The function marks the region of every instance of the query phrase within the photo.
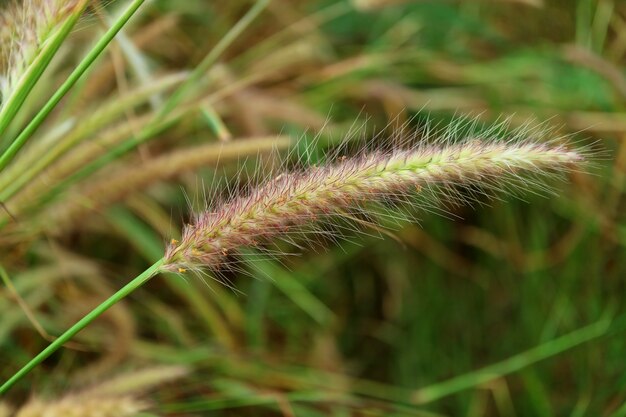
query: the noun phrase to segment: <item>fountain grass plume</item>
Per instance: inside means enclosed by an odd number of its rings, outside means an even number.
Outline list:
[[[354,157],[341,157],[327,165],[308,167],[299,171],[284,173],[250,190],[247,194],[234,196],[197,215],[192,224],[185,227],[181,240],[173,240],[167,248],[162,269],[172,272],[198,271],[207,268],[219,269],[229,254],[241,247],[260,247],[276,238],[287,237],[300,227],[331,221],[338,217],[353,219],[359,214],[368,212],[370,203],[380,200],[410,202],[410,195],[427,194],[428,204],[451,197],[458,202],[470,202],[477,191],[483,193],[500,189],[512,191],[528,188],[535,180],[533,176],[567,171],[579,167],[585,160],[584,150],[574,150],[562,144],[541,141],[522,137],[523,129],[516,131],[510,140],[500,141],[490,136],[492,132],[477,136],[473,135],[457,140],[458,133],[452,129],[440,135],[441,139],[433,144],[397,147],[386,151],[376,150],[362,153]],[[464,194],[460,188],[470,191]]]

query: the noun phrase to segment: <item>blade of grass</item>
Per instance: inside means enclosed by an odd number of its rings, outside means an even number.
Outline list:
[[[157,113],[154,118],[154,122],[147,126],[134,137],[124,142],[90,164],[74,175],[78,178],[83,178],[90,175],[137,146],[154,136],[160,127],[157,128],[160,124],[161,119],[169,115],[183,99],[186,93],[193,89],[200,79],[217,60],[228,47],[268,5],[270,0],[258,0],[255,4],[228,32],[202,61],[190,74],[188,79],[168,98],[163,106]]]
[[[0,174],[0,201],[6,201],[19,191],[46,168],[81,144],[85,139],[93,136],[101,129],[113,124],[119,117],[132,109],[145,103],[151,96],[168,89],[183,81],[186,75],[183,71],[156,79],[150,86],[143,87],[124,95],[112,97],[98,108],[91,111],[83,111],[74,116],[68,117],[72,124],[68,130],[54,129],[40,137],[19,155],[19,162],[9,166]]]
[[[255,4],[248,11],[220,40],[216,45],[193,71],[187,81],[176,90],[168,99],[161,109],[157,118],[172,111],[182,100],[187,93],[196,85],[199,80],[211,67],[232,43],[251,23],[265,8],[269,3],[270,0],[257,0]]]
[[[293,276],[289,274],[282,268],[272,261],[259,259],[259,253],[255,251],[245,252],[249,260],[248,264],[253,274],[268,277],[273,285],[277,288],[284,294],[296,305],[316,322],[321,325],[326,325],[334,319],[334,315],[332,311],[314,295],[308,289],[297,276]]]
[[[67,330],[46,348],[37,355],[19,370],[0,387],[0,395],[5,393],[28,373],[61,347],[83,329],[111,307],[127,296],[145,283],[156,274],[163,263],[161,259],[148,268],[111,296],[91,311],[75,324]]]
[[[14,286],[9,276],[4,267],[0,265],[0,277],[5,285],[24,313],[33,326],[42,337],[49,340],[50,336],[41,325],[28,305],[20,295],[16,288]]]
[[[91,66],[117,34],[127,23],[145,1],[146,0],[133,0],[124,12],[98,41],[83,60],[79,63],[66,80],[53,95],[44,106],[11,144],[7,150],[0,157],[0,171],[4,169],[11,161],[32,135],[40,126],[65,95]],[[0,123],[0,133],[2,132],[3,126]]]
[[[166,412],[192,412],[209,411],[256,406],[260,406],[277,405],[278,399],[278,395],[266,394],[254,396],[246,395],[245,397],[237,398],[204,399],[193,401],[187,401],[184,403],[175,403],[166,405],[162,407]],[[317,402],[326,403],[330,401],[337,401],[341,396],[331,393],[312,391],[295,392],[284,395],[285,399],[291,402]]]
[[[28,67],[12,94],[6,100],[0,110],[0,136],[6,130],[22,106],[26,99],[57,52],[61,45],[70,33],[77,22],[87,4],[87,0],[83,0],[76,8],[73,14],[69,16],[47,42],[35,59]]]
[[[78,155],[73,155],[71,159],[64,161],[62,168],[63,175],[69,175],[65,177],[60,176],[56,183],[44,191],[36,200],[38,206],[44,206],[51,203],[56,198],[62,194],[68,187],[85,178],[96,170],[89,166],[79,170],[79,163],[85,160],[89,160],[95,156],[99,155],[102,148],[94,141],[84,143],[85,147],[76,148],[82,152]],[[182,111],[162,120],[158,124],[153,127],[152,133],[157,134],[165,130],[173,125],[189,111],[187,109]],[[0,190],[0,201],[2,201],[2,196],[11,196],[20,191],[11,187],[9,188]],[[11,221],[10,217],[4,217],[0,216],[0,229],[5,226]],[[127,140],[128,135],[124,134],[123,137],[114,137],[115,144],[122,140]],[[32,214],[29,210],[34,208],[32,207],[25,210]],[[26,193],[30,196],[32,190]]]
[[[485,367],[450,379],[418,390],[414,393],[412,401],[417,404],[429,403],[464,390],[472,388],[520,370],[535,363],[566,351],[587,342],[605,335],[611,326],[612,321],[611,317],[604,317],[599,321],[516,355],[502,361]]]

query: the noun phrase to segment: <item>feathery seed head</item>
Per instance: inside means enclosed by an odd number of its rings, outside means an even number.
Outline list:
[[[170,271],[197,270],[203,267],[216,268],[222,264],[226,255],[240,247],[253,246],[290,233],[293,229],[330,215],[350,217],[350,213],[362,211],[369,202],[383,199],[388,200],[405,201],[409,195],[421,190],[437,191],[435,199],[448,195],[460,197],[456,186],[468,187],[508,189],[512,186],[524,187],[527,183],[515,184],[516,175],[521,173],[540,174],[569,169],[583,161],[583,154],[560,145],[528,140],[504,142],[484,138],[437,145],[422,145],[406,149],[394,149],[390,151],[375,151],[351,158],[340,158],[336,163],[281,175],[252,190],[248,195],[239,196],[197,216],[194,223],[186,227],[180,241],[173,241],[166,250],[164,269]]]

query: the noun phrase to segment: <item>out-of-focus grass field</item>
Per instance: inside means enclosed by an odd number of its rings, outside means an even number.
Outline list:
[[[150,415],[279,416],[626,416],[626,256],[626,220],[623,215],[626,159],[626,3],[620,0],[501,0],[393,2],[384,0],[324,1],[272,0],[267,9],[236,40],[210,71],[215,80],[205,94],[215,93],[214,108],[225,126],[212,129],[205,116],[188,117],[139,150],[144,157],[183,144],[217,141],[215,131],[226,129],[235,137],[282,134],[336,140],[354,124],[366,123],[368,131],[385,131],[386,124],[408,122],[417,127],[427,116],[440,124],[465,114],[489,124],[508,116],[514,128],[533,118],[583,144],[597,141],[598,157],[589,173],[568,174],[569,182],[550,184],[556,193],[490,200],[472,207],[449,208],[449,216],[420,212],[420,224],[409,224],[381,238],[360,236],[311,251],[280,247],[302,255],[256,260],[243,266],[244,274],[227,273],[231,287],[173,276],[157,277],[79,335],[76,349],[69,347],[53,355],[11,393],[16,404],[35,392],[59,395],[75,386],[146,366],[178,363],[189,367],[190,375],[153,391]],[[57,335],[161,254],[163,246],[187,217],[186,193],[193,202],[202,198],[202,186],[234,174],[240,165],[224,163],[219,169],[202,168],[134,194],[122,203],[90,214],[70,234],[38,238],[36,255],[16,244],[2,256],[18,290],[48,333]],[[194,67],[253,3],[247,1],[155,0],[125,32],[152,73]],[[47,344],[6,291],[0,299],[0,376],[3,380]],[[95,100],[137,83],[119,47],[113,47],[85,81],[75,97]]]

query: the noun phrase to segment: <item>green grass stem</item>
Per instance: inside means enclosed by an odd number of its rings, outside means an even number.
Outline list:
[[[187,93],[194,88],[202,77],[211,67],[228,47],[249,25],[265,8],[270,0],[258,0],[252,8],[236,23],[194,70],[190,73],[189,77],[178,89],[174,91],[154,117],[154,121],[147,126],[131,139],[126,141],[114,148],[109,152],[86,166],[75,175],[79,178],[83,178],[90,175],[126,153],[140,144],[146,141],[162,130],[162,119],[169,116],[181,102]]]
[[[62,44],[70,33],[77,22],[87,2],[83,1],[80,7],[71,15],[63,23],[46,43],[33,62],[29,65],[12,94],[7,98],[0,110],[0,135],[4,133],[15,117],[30,93],[55,55]]]
[[[567,351],[577,346],[605,335],[611,327],[612,319],[608,317],[604,317],[596,322],[521,353],[473,372],[467,373],[436,384],[431,385],[415,392],[412,401],[417,404],[426,404],[456,393],[481,385],[518,371],[540,361]]]
[[[194,69],[187,80],[170,96],[159,112],[158,118],[172,111],[181,101],[187,92],[191,90],[232,43],[268,5],[270,0],[258,0],[248,11],[220,40],[216,45]]]
[[[88,325],[110,308],[145,283],[156,274],[163,263],[162,258],[144,271],[106,300],[91,311],[75,324],[67,330],[46,348],[25,365],[0,387],[0,395],[4,394],[16,383],[37,366],[71,339]]]
[[[98,41],[85,57],[76,67],[65,81],[37,114],[11,144],[7,150],[0,157],[0,171],[6,167],[33,134],[41,125],[61,100],[91,66],[114,38],[146,0],[133,0],[124,12],[114,23]],[[0,134],[5,126],[0,124]],[[0,122],[2,124],[3,120],[0,116]]]

